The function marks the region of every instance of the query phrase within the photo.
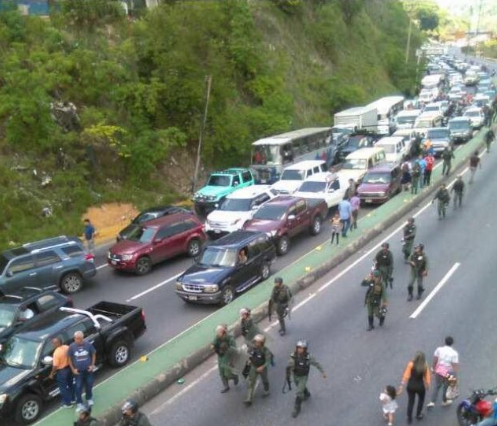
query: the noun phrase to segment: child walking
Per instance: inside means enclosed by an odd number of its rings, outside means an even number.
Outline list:
[[[339,212],[337,210],[330,221],[331,225],[331,243],[332,245],[336,236],[336,243],[338,246],[339,242],[339,236],[341,231],[342,225],[340,218]]]
[[[385,420],[388,424],[388,426],[393,426],[395,413],[398,407],[398,405],[395,399],[396,397],[396,390],[394,386],[388,385],[385,389],[380,395],[380,400],[382,404],[383,415]]]

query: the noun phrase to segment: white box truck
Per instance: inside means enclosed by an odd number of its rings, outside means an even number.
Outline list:
[[[334,115],[334,126],[340,128],[364,129],[373,132],[377,131],[378,122],[377,109],[374,107],[365,106],[361,107],[355,107],[339,112]]]

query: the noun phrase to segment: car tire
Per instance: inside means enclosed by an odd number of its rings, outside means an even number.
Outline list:
[[[199,255],[201,251],[202,246],[201,242],[198,238],[194,238],[189,241],[187,248],[187,252],[188,256],[193,257],[195,257]]]
[[[152,263],[149,257],[144,256],[138,259],[135,268],[135,273],[140,276],[146,275],[147,274],[151,271],[152,267]]]
[[[62,292],[68,294],[73,294],[78,292],[82,289],[83,285],[83,279],[81,275],[77,272],[69,272],[62,277],[59,285]]]
[[[230,303],[235,299],[236,295],[234,289],[232,285],[226,285],[221,292],[221,305],[224,306],[228,305]]]
[[[130,347],[128,343],[124,340],[118,340],[113,344],[109,353],[109,357],[108,362],[112,368],[118,368],[122,367],[128,363],[130,356]]]
[[[320,216],[318,214],[313,220],[310,230],[310,234],[314,236],[318,235],[321,231],[322,227],[322,220]]]
[[[16,402],[14,416],[17,423],[26,425],[32,423],[38,419],[42,411],[43,404],[41,398],[34,394],[30,393],[23,396]]]
[[[277,244],[277,251],[280,256],[283,256],[287,254],[289,249],[290,243],[290,241],[287,235],[283,235],[278,239]]]
[[[264,261],[261,267],[260,278],[261,276],[261,281],[264,281],[268,279],[271,273],[270,264],[269,262],[265,261]]]

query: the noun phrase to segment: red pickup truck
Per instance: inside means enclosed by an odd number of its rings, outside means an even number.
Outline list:
[[[264,232],[274,240],[278,255],[284,255],[288,252],[290,245],[290,239],[296,235],[308,230],[312,236],[320,233],[322,228],[322,222],[327,217],[328,207],[324,200],[316,199],[307,199],[289,196],[279,196],[263,205],[254,215],[252,219],[245,224],[244,229],[252,231]]]

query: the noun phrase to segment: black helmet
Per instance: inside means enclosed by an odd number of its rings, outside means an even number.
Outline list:
[[[408,217],[408,222],[414,223],[415,222],[415,218],[414,217],[410,217],[409,219]]]
[[[299,347],[306,349],[308,348],[308,342],[306,340],[302,339],[302,340],[297,341],[296,345],[297,349]]]
[[[274,283],[278,284],[282,284],[283,283],[283,279],[281,277],[277,277],[274,279]]]
[[[121,409],[122,413],[125,414],[129,409],[134,415],[138,410],[138,406],[137,402],[131,399],[127,400],[126,400]]]
[[[382,245],[383,248],[388,249],[389,249],[389,244],[388,242],[384,242]]]
[[[424,244],[420,243],[418,243],[415,248],[418,248],[422,250],[423,252],[424,248]]]

